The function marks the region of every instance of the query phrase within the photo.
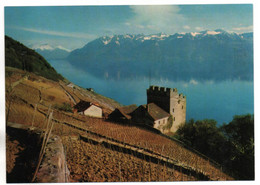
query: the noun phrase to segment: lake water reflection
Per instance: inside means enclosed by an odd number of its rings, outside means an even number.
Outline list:
[[[51,65],[66,78],[72,82],[84,88],[93,88],[98,93],[114,99],[120,103],[125,105],[134,104],[140,105],[146,103],[146,90],[149,86],[149,84],[173,88],[177,88],[179,93],[183,93],[187,98],[187,120],[194,118],[195,120],[204,119],[215,119],[220,126],[223,122],[227,123],[232,120],[234,115],[238,115],[250,113],[254,114],[254,89],[253,82],[247,81],[228,81],[216,82],[210,81],[200,82],[195,80],[191,80],[188,82],[180,81],[176,82],[165,79],[150,79],[146,77],[126,80],[116,80],[106,79],[107,74],[99,78],[96,77],[80,69],[74,67],[66,61],[62,60],[50,60]]]

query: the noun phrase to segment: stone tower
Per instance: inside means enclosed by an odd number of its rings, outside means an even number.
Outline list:
[[[154,86],[150,86],[150,87],[147,91],[147,104],[151,103],[155,103],[156,105],[160,107],[167,112],[172,115],[173,120],[173,124],[170,130],[172,132],[176,132],[176,131],[180,125],[185,123],[186,119],[186,98],[183,94],[179,94],[176,88],[172,89],[173,88],[169,88]]]

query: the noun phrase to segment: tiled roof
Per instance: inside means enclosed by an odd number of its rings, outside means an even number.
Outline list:
[[[133,112],[137,107],[134,103],[133,105],[125,106],[118,108],[119,112],[123,115],[128,119],[131,119],[131,116],[129,114]]]
[[[94,105],[90,102],[87,102],[82,100],[74,106],[75,110],[76,108],[78,112],[80,112],[84,111],[90,107],[92,105]]]
[[[125,112],[123,113],[129,114],[134,111],[134,110],[138,107],[134,104],[126,106],[125,106],[118,108],[120,111],[121,112]]]
[[[141,105],[147,110],[148,110],[149,115],[155,120],[158,120],[163,118],[171,116],[170,115],[170,114],[166,112],[158,106],[156,104],[152,103],[145,105]],[[147,107],[148,105],[148,109]]]

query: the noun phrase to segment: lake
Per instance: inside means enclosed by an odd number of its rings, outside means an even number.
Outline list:
[[[177,88],[179,93],[186,95],[187,101],[187,109],[186,120],[190,120],[192,118],[196,120],[209,119],[213,119],[217,121],[219,125],[230,122],[233,118],[234,115],[239,115],[248,113],[253,114],[254,112],[254,85],[252,81],[223,81],[219,82],[209,81],[200,82],[192,79],[188,82],[180,81],[175,82],[167,79],[150,79],[146,77],[126,80],[115,80],[107,79],[104,75],[98,78],[85,71],[74,67],[68,62],[64,60],[49,60],[49,62],[59,73],[72,82],[84,88],[93,88],[96,92],[113,99],[124,105],[137,104],[137,105],[146,104],[146,89],[149,88],[149,84],[154,85],[173,88]]]

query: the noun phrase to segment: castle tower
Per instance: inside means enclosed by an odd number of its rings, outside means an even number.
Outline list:
[[[182,95],[184,94],[179,94],[176,88],[173,89],[169,88],[154,86],[150,86],[150,87],[147,91],[147,104],[152,103],[154,103],[170,114],[171,114],[173,121],[172,127],[171,127],[170,131],[175,133],[180,125],[185,123],[186,119],[186,97]]]

